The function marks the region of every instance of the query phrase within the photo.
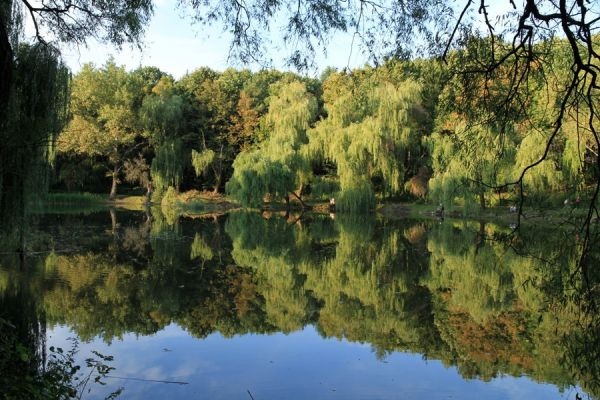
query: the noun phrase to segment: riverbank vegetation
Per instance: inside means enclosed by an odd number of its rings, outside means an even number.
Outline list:
[[[6,55],[2,60],[0,198],[3,214],[23,217],[22,204],[51,184],[56,191],[108,192],[113,199],[125,188],[137,187],[146,194],[148,202],[160,203],[170,187],[178,193],[192,189],[225,193],[243,206],[260,207],[265,201],[306,206],[306,200],[337,198],[337,211],[362,212],[373,210],[377,202],[418,200],[466,210],[509,204],[551,208],[573,201],[590,205],[585,226],[591,221],[598,195],[597,85],[598,35],[593,33],[598,19],[587,20],[596,10],[581,3],[573,4],[572,13],[581,12],[581,22],[571,17],[564,6],[544,2],[549,14],[530,0],[515,9],[521,23],[489,22],[485,1],[479,10],[488,33],[482,32],[469,12],[473,2],[467,2],[454,27],[453,8],[444,2],[432,6],[410,1],[402,9],[390,8],[374,26],[372,20],[349,18],[357,13],[350,5],[335,7],[320,23],[309,18],[298,24],[292,15],[285,40],[297,39],[308,47],[291,55],[288,62],[306,72],[316,39],[322,45],[325,32],[353,28],[372,34],[368,48],[378,42],[382,47],[369,53],[375,65],[351,70],[325,70],[319,79],[273,70],[228,70],[221,72],[202,67],[178,80],[152,66],[127,71],[110,60],[103,65],[87,64],[70,80],[56,47],[44,40],[46,35],[58,42],[82,45],[91,37],[115,44],[138,43],[154,7],[150,1],[137,3],[125,12],[113,12],[126,6],[118,2],[32,7],[28,1],[9,1],[0,11],[0,41]],[[271,11],[258,7],[245,13],[247,21],[230,21],[226,16],[240,4],[215,5],[213,19],[236,26],[232,51],[242,59],[261,52],[262,32],[240,29],[256,17],[269,27]],[[24,41],[23,20],[30,18],[36,28],[35,45]],[[328,8],[325,0],[306,12],[317,14]],[[190,12],[203,13],[205,6],[192,2]],[[420,43],[432,46],[425,53]],[[399,17],[407,26],[396,26]],[[396,34],[390,43],[383,39]]]
[[[308,200],[321,201],[335,197],[337,211],[360,212],[374,210],[377,202],[418,201],[466,211],[523,203],[538,208],[560,208],[566,203],[581,203],[591,197],[598,172],[595,160],[598,148],[590,130],[582,129],[577,119],[585,119],[586,109],[579,107],[577,115],[566,114],[556,134],[554,121],[563,109],[559,96],[569,77],[563,72],[571,57],[566,41],[554,39],[545,57],[555,74],[530,72],[528,86],[516,91],[506,83],[511,71],[498,69],[489,80],[466,79],[456,72],[474,59],[470,56],[484,48],[486,39],[475,39],[463,49],[449,53],[447,64],[438,59],[390,60],[378,67],[367,66],[350,71],[325,70],[318,80],[275,70],[252,71],[229,69],[221,73],[203,67],[177,80],[154,67],[142,67],[130,72],[110,61],[100,67],[88,63],[72,80],[70,102],[71,119],[57,140],[55,190],[104,191],[114,198],[125,183],[146,195],[149,202],[160,203],[171,187],[176,194],[190,190],[223,193],[244,207],[260,207],[266,202],[295,203],[304,208]],[[522,186],[505,185],[518,179],[526,168],[547,152],[544,160],[526,172]],[[553,146],[547,147],[547,139],[553,134]]]

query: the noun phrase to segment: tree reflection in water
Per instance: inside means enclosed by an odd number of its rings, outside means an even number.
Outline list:
[[[173,321],[200,339],[216,331],[227,337],[248,333],[294,332],[310,324],[323,336],[370,344],[379,358],[396,351],[414,352],[457,368],[464,377],[488,380],[501,374],[529,377],[565,388],[578,384],[589,394],[600,394],[600,325],[596,305],[600,272],[593,268],[583,274],[577,269],[581,248],[576,238],[558,228],[524,226],[510,241],[495,240],[511,230],[496,224],[464,221],[392,221],[370,216],[359,217],[310,215],[297,218],[282,215],[239,212],[207,218],[166,218],[155,209],[151,217],[116,211],[111,218],[93,214],[89,216],[41,217],[40,230],[31,239],[31,249],[53,247],[58,251],[27,257],[23,269],[14,258],[3,257],[0,266],[1,317],[26,330],[22,342],[37,349],[43,346],[44,328],[66,323],[85,341],[99,335],[107,342],[131,332],[143,335],[156,333]],[[61,248],[76,249],[61,253]]]

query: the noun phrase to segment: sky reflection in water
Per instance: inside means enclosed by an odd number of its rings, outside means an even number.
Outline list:
[[[596,376],[580,366],[596,364],[571,355],[594,355],[596,319],[589,319],[588,330],[572,323],[581,316],[569,297],[571,285],[559,277],[568,275],[577,253],[568,235],[540,235],[537,228],[525,228],[517,241],[530,256],[521,256],[493,238],[510,229],[495,224],[463,221],[391,221],[379,218],[311,216],[300,220],[277,214],[240,213],[200,220],[170,218],[154,213],[104,212],[89,215],[39,216],[38,231],[29,239],[32,252],[49,248],[70,250],[28,257],[25,268],[14,268],[9,260],[0,260],[0,292],[15,305],[24,297],[29,303],[26,309],[47,326],[47,346],[69,348],[68,337],[80,337],[80,361],[95,351],[115,357],[107,387],[93,386],[90,398],[101,398],[122,385],[124,399],[404,399],[528,399],[573,398],[595,386]],[[185,385],[150,382],[141,380],[182,381]]]
[[[121,340],[116,339],[109,345],[100,340],[80,344],[81,355],[96,349],[102,353],[116,355],[114,376],[189,382],[184,385],[114,379],[108,379],[106,387],[94,386],[90,398],[101,398],[119,387],[124,387],[123,399],[155,399],[174,398],[197,399],[249,399],[248,389],[255,399],[503,399],[550,399],[575,398],[571,389],[562,393],[553,385],[534,382],[526,377],[501,376],[486,382],[476,379],[463,379],[454,367],[446,368],[440,361],[423,359],[421,355],[409,353],[393,353],[379,361],[369,345],[321,337],[311,325],[291,334],[278,333],[267,335],[246,334],[227,339],[215,332],[202,340],[195,339],[174,323],[150,337],[128,334]],[[67,338],[74,335],[67,327],[61,326],[49,332],[49,345],[62,345],[68,347]]]

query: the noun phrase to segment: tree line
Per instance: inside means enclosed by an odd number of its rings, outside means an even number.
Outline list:
[[[237,159],[239,144],[230,132],[206,138],[188,158],[184,135],[201,136],[188,118],[173,120],[185,114],[166,99],[176,95],[164,93],[145,110],[157,113],[162,106],[171,120],[168,134],[164,129],[168,121],[151,115],[133,117],[122,109],[128,101],[141,108],[139,93],[125,99],[115,92],[115,108],[71,123],[75,131],[89,125],[96,117],[101,128],[136,136],[137,149],[152,141],[151,150],[136,158],[119,160],[122,144],[110,145],[111,138],[95,143],[110,150],[87,149],[96,159],[86,161],[92,170],[112,176],[111,193],[115,193],[120,180],[129,180],[156,192],[156,200],[170,187],[198,185],[193,173],[200,174],[220,191],[229,180],[228,192],[245,205],[255,205],[264,198],[301,199],[308,193],[335,194],[341,210],[365,210],[373,207],[376,198],[428,194],[433,201],[487,207],[503,199],[508,191],[518,194],[521,206],[525,198],[540,203],[552,198],[549,193],[576,198],[578,192],[596,184],[595,191],[590,190],[589,211],[583,227],[587,227],[596,213],[598,191],[597,80],[598,61],[595,7],[578,1],[568,5],[526,0],[492,24],[485,0],[479,4],[479,18],[473,16],[474,2],[468,1],[459,15],[449,2],[430,4],[409,0],[382,7],[379,3],[320,0],[311,4],[297,3],[296,12],[284,13],[285,42],[296,41],[304,46],[287,57],[291,65],[306,69],[317,47],[326,44],[328,32],[356,30],[355,34],[377,68],[389,71],[388,63],[426,63],[428,68],[410,66],[408,75],[393,73],[390,79],[346,83],[350,102],[359,108],[349,114],[342,103],[326,102],[325,80],[316,80],[323,89],[315,92],[306,79],[302,79],[319,106],[314,116],[310,99],[295,98],[305,109],[294,109],[303,120],[287,120],[288,126],[276,126],[277,113],[258,115],[262,131],[240,121],[242,131],[253,130],[250,150]],[[56,135],[66,120],[64,89],[69,80],[55,44],[66,43],[84,45],[90,37],[119,46],[128,43],[139,44],[154,7],[149,0],[130,5],[119,2],[59,1],[52,6],[17,0],[4,2],[0,8],[0,136],[0,211],[9,216],[21,216],[26,199],[48,184],[48,166],[52,166]],[[256,60],[265,44],[263,32],[252,24],[269,27],[274,10],[284,10],[286,1],[266,5],[233,1],[201,4],[181,1],[200,24],[220,23],[233,29],[232,51],[242,60]],[[61,169],[64,184],[81,181],[82,170],[73,166]],[[24,23],[28,19],[36,30],[33,44],[24,41]],[[112,159],[108,173],[94,161],[103,157]],[[247,117],[251,122],[258,107],[249,106]],[[291,152],[277,154],[280,141]],[[111,112],[123,114],[108,124]],[[187,164],[177,165],[181,151]],[[413,127],[430,126],[423,134]],[[245,18],[231,20],[230,16],[242,13]],[[425,54],[431,58],[419,60],[413,57]],[[23,56],[27,48],[35,57]],[[274,95],[269,92],[266,108]],[[232,122],[223,120],[220,128]]]
[[[499,68],[483,78],[459,73],[484,58],[488,39],[473,39],[462,49],[450,52],[445,63],[439,59],[390,59],[380,66],[338,71],[329,68],[317,79],[275,70],[250,71],[229,69],[221,73],[203,67],[177,80],[154,67],[142,67],[130,72],[110,60],[103,66],[86,65],[72,80],[70,103],[71,120],[58,138],[58,181],[64,188],[80,190],[102,181],[101,173],[110,177],[110,194],[113,199],[122,180],[145,188],[148,198],[158,203],[170,187],[176,192],[192,189],[225,192],[244,206],[258,207],[266,200],[286,202],[297,201],[304,207],[306,198],[317,200],[335,196],[339,211],[361,212],[373,209],[378,199],[426,199],[449,207],[484,208],[501,203],[520,201],[519,195],[534,204],[557,205],[567,198],[587,197],[599,173],[595,160],[599,148],[592,132],[578,122],[588,115],[584,105],[562,116],[562,124],[556,133],[554,121],[564,110],[561,100],[569,79],[568,67],[572,56],[566,41],[557,39],[538,45],[550,49],[543,62],[551,65],[553,73],[531,70],[527,86],[514,88],[510,68]],[[509,185],[520,177],[527,170],[521,188]],[[543,161],[528,169],[543,155]],[[553,145],[546,146],[551,135]]]

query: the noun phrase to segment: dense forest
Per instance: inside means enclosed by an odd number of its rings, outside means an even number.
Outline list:
[[[374,209],[377,200],[426,200],[449,207],[484,208],[500,204],[515,204],[519,199],[518,187],[504,185],[517,180],[525,168],[540,158],[555,127],[553,122],[561,111],[560,94],[568,82],[567,69],[571,55],[566,41],[555,39],[545,62],[551,63],[554,74],[530,72],[529,86],[511,94],[513,87],[505,84],[513,71],[498,69],[490,79],[481,81],[455,73],[473,58],[469,53],[485,50],[485,38],[468,43],[467,49],[450,53],[447,64],[437,59],[389,60],[381,66],[339,71],[327,68],[318,80],[275,70],[257,71],[229,69],[221,73],[203,67],[177,80],[154,67],[142,67],[130,72],[110,60],[103,66],[88,64],[72,78],[69,122],[58,137],[55,181],[56,190],[107,192],[114,198],[122,181],[139,188],[156,204],[170,188],[176,192],[194,189],[226,193],[244,206],[258,207],[266,200],[284,202],[336,198],[339,211],[361,212]],[[542,207],[562,205],[565,199],[586,199],[591,193],[599,171],[594,158],[599,149],[591,132],[581,127],[577,119],[586,119],[586,109],[580,107],[576,115],[567,114],[544,160],[524,175],[524,195],[527,203]],[[512,95],[510,104],[503,100]]]

